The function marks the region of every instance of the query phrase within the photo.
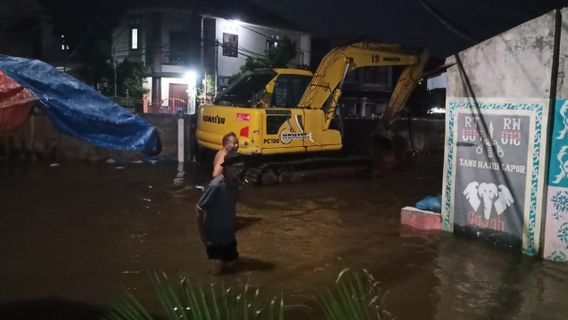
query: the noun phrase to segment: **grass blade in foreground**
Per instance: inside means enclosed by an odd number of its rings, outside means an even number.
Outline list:
[[[248,284],[241,288],[218,286],[211,284],[207,289],[199,285],[194,285],[188,276],[183,274],[176,278],[171,279],[163,272],[154,272],[152,279],[153,286],[156,297],[164,309],[164,318],[159,319],[181,320],[284,320],[284,301],[282,296],[279,303],[274,303],[276,298],[266,305],[261,304],[258,290],[251,290]],[[149,314],[132,294],[127,291],[126,297],[110,309],[105,316],[104,320],[152,320],[156,319]]]
[[[330,289],[321,297],[321,304],[327,320],[342,320],[349,319],[372,320],[384,320],[391,319],[389,313],[385,311],[382,305],[382,294],[377,282],[373,279],[371,275],[365,272],[367,278],[365,282],[361,280],[362,276],[358,273],[350,269],[344,269],[339,274],[334,288]]]

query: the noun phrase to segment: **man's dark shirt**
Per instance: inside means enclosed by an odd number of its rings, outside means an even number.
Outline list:
[[[198,207],[205,211],[204,220],[204,232],[208,246],[224,246],[232,243],[235,239],[235,209],[237,192],[237,188],[226,184],[222,175],[216,177],[209,183],[197,204]]]

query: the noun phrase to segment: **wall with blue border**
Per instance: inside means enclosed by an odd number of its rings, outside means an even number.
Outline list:
[[[547,146],[548,116],[552,71],[555,14],[551,12],[490,39],[447,59],[445,63],[455,63],[448,71],[448,83],[446,109],[446,131],[442,213],[444,230],[454,232],[507,247],[518,247],[527,255],[538,255],[544,238],[540,231],[545,215],[546,167],[548,163]]]

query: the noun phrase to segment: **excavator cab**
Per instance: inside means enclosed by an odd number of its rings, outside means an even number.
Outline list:
[[[266,85],[278,76],[272,69],[260,69],[253,72],[248,72],[244,74],[236,80],[216,97],[214,101],[214,105],[223,106],[228,106],[249,108],[256,107],[263,97]]]
[[[285,123],[290,124],[297,115],[304,114],[301,109],[296,108],[313,75],[310,71],[298,69],[278,68],[274,69],[261,69],[245,73],[217,96],[212,105],[202,105],[199,110],[197,137],[200,145],[205,148],[215,150],[221,148],[222,136],[229,132],[237,133],[240,143],[239,152],[245,154],[253,154],[268,153],[279,145],[280,140],[279,136],[281,127]],[[289,148],[303,147],[303,142],[297,139],[290,139]]]
[[[299,101],[312,78],[312,73],[308,71],[295,69],[258,69],[251,72],[247,72],[237,79],[226,89],[219,94],[214,101],[214,105],[250,108],[263,107],[278,107],[287,108],[296,107]]]

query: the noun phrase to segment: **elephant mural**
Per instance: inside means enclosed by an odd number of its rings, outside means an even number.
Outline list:
[[[513,197],[509,189],[504,185],[500,185],[498,186],[492,183],[480,183],[475,181],[468,184],[463,193],[468,200],[474,211],[477,211],[483,199],[484,211],[484,217],[487,221],[490,219],[492,208],[495,207],[497,215],[501,215],[506,209],[514,203]]]

